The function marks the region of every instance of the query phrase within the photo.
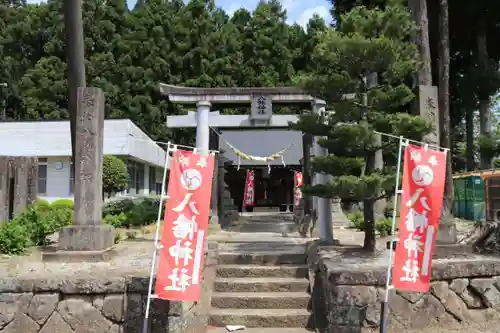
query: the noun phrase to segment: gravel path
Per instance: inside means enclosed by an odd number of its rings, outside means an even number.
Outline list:
[[[129,241],[118,244],[116,247],[117,254],[111,261],[94,263],[89,262],[79,263],[68,263],[46,262],[41,262],[41,253],[38,249],[34,249],[29,255],[21,256],[2,256],[0,259],[0,278],[5,277],[34,278],[32,277],[41,278],[47,276],[69,276],[78,275],[82,277],[121,276],[137,273],[149,272],[154,246],[153,242],[149,241]]]

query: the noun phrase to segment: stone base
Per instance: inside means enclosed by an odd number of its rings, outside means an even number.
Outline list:
[[[219,216],[217,215],[211,215],[209,219],[209,225],[215,224],[219,225]]]
[[[42,260],[47,261],[67,261],[71,262],[90,261],[107,261],[113,256],[114,252],[113,248],[114,246],[115,230],[112,226],[104,225],[73,225],[65,227],[59,232],[59,243],[56,250],[51,251],[47,251],[42,254]]]
[[[221,231],[221,227],[219,223],[212,223],[212,221],[211,220],[208,226],[208,229],[209,233],[212,232],[217,232]]]
[[[441,222],[438,227],[438,231],[436,239],[436,244],[453,244],[457,243],[457,233],[456,224],[452,222]]]
[[[59,241],[58,250],[69,251],[100,251],[105,250],[114,246],[115,229],[112,226],[103,224],[99,224],[97,225],[73,225],[65,227],[59,232]]]
[[[42,260],[48,262],[102,262],[111,260],[116,254],[115,248],[113,247],[104,250],[94,251],[63,251],[65,250],[46,251],[42,252]]]

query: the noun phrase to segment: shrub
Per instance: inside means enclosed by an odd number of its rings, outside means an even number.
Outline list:
[[[50,206],[50,204],[47,200],[43,199],[38,199],[34,202],[33,207],[35,207],[36,209],[43,210],[48,210]]]
[[[26,250],[31,244],[29,232],[26,226],[22,225],[22,224],[12,221],[4,223],[0,227],[0,253],[15,255],[23,254]]]
[[[29,208],[24,212],[16,216],[10,223],[17,223],[24,226],[28,229],[31,244],[36,246],[47,245],[47,237],[58,231],[63,227],[72,223],[74,219],[74,214],[73,209],[65,208],[57,208],[51,207],[48,209],[43,209]]]
[[[364,219],[363,212],[359,211],[356,212],[350,213],[349,213],[347,217],[353,224],[354,228],[355,228],[360,231],[363,231],[364,229]]]
[[[22,213],[15,216],[13,220],[0,226],[0,253],[15,254],[20,254],[26,251],[29,246],[39,246],[48,244],[48,237],[59,230],[63,227],[72,223],[74,219],[74,212],[72,208],[64,207],[61,205],[51,206],[53,205],[36,204],[32,207],[30,207]]]
[[[103,156],[103,192],[111,194],[112,193],[119,192],[125,190],[128,186],[129,177],[127,167],[125,163],[120,159],[114,156],[108,155]]]
[[[103,221],[103,222],[112,226],[116,228],[123,228],[127,223],[128,217],[125,213],[121,213],[118,215],[111,215],[111,214],[104,216]]]
[[[108,199],[104,202],[103,209],[103,216],[110,215],[118,215],[121,213],[127,213],[131,211],[134,207],[135,203],[134,201],[137,197],[122,196],[118,197],[115,197]]]
[[[58,199],[50,204],[50,207],[56,209],[74,209],[74,204],[73,200],[69,199]]]
[[[103,213],[105,220],[108,215],[118,216],[121,214],[125,214],[127,218],[126,221],[122,221],[121,227],[144,226],[155,222],[157,218],[160,198],[155,196],[126,196],[124,197],[115,197],[108,200],[104,203]]]
[[[387,236],[392,234],[392,219],[386,218],[384,219],[382,219],[376,222],[376,226],[375,227],[378,232],[380,235],[381,236]]]

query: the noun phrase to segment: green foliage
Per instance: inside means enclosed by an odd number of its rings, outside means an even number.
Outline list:
[[[50,204],[50,206],[51,208],[56,209],[66,209],[73,210],[74,208],[74,204],[73,200],[67,199],[59,199],[54,201]]]
[[[481,155],[488,159],[492,159],[500,154],[500,142],[498,137],[494,136],[486,136],[482,135],[478,137],[477,142]]]
[[[125,213],[120,213],[119,215],[115,215],[109,214],[104,216],[103,221],[103,222],[112,226],[116,228],[120,228],[124,227],[127,223],[128,217]]]
[[[392,219],[386,218],[384,219],[383,219],[376,221],[375,227],[380,236],[387,236],[392,234]]]
[[[292,76],[298,71],[307,69],[311,52],[317,43],[316,35],[328,27],[324,20],[316,16],[309,23],[307,31],[300,26],[287,24],[286,11],[277,0],[260,2],[253,11],[238,9],[231,17],[221,9],[206,1],[198,0],[184,1],[147,1],[129,10],[125,1],[87,0],[83,7],[87,85],[101,87],[106,93],[105,118],[129,118],[155,140],[167,141],[171,140],[181,144],[187,144],[194,140],[193,131],[188,129],[172,131],[166,127],[166,115],[184,114],[183,107],[171,105],[159,95],[158,83],[203,87],[266,86],[283,86],[291,84]],[[64,22],[62,14],[63,0],[52,0],[42,4],[0,7],[0,81],[8,83],[8,88],[0,92],[0,105],[5,99],[7,106],[7,116],[12,119],[33,120],[68,119]],[[224,113],[233,113],[235,109],[225,109]]]
[[[297,77],[296,82],[312,95],[323,99],[336,110],[319,114],[303,113],[292,127],[315,136],[324,137],[317,143],[328,150],[330,156],[314,158],[311,163],[313,172],[332,176],[329,184],[304,187],[303,194],[328,198],[337,197],[348,200],[363,201],[364,211],[362,227],[357,216],[356,227],[365,231],[365,249],[373,251],[375,246],[374,202],[394,194],[395,174],[393,168],[374,165],[376,152],[381,150],[385,153],[395,150],[398,141],[384,136],[378,141],[376,131],[419,140],[430,131],[430,125],[422,119],[408,114],[409,104],[414,97],[410,87],[406,86],[406,79],[419,69],[418,52],[416,46],[408,42],[415,31],[409,12],[399,1],[389,1],[384,9],[356,7],[343,15],[336,30],[330,29],[320,33],[311,61],[315,65],[312,70]],[[368,76],[375,73],[378,82],[369,84]],[[355,93],[353,100],[345,100],[342,95]]]
[[[55,208],[51,207],[47,210],[38,210],[33,208],[29,208],[24,212],[15,217],[10,223],[17,223],[21,225],[26,226],[29,232],[31,244],[35,246],[47,245],[47,237],[67,225],[73,223],[74,215],[73,209],[65,208]]]
[[[34,204],[33,203],[34,208],[42,210],[45,209],[49,209],[50,205],[50,204],[47,200],[43,199],[37,199]]]
[[[354,228],[360,231],[363,231],[364,229],[364,221],[363,212],[359,211],[351,213],[350,212],[347,216],[347,217],[353,224]]]
[[[114,193],[119,192],[125,190],[128,186],[129,177],[127,168],[125,162],[118,158],[114,156],[109,155],[105,155],[103,159],[103,191],[106,193]]]
[[[391,235],[392,231],[392,218],[385,218],[380,220],[376,221],[375,225],[375,229],[380,236],[386,236]],[[363,212],[359,211],[358,212],[348,213],[347,217],[353,224],[353,228],[359,231],[364,231],[365,225]]]
[[[104,220],[109,219],[115,223],[120,223],[113,226],[127,228],[148,225],[156,222],[158,214],[158,210],[161,198],[152,196],[135,196],[133,197],[125,196],[123,197],[117,197],[107,200],[104,204],[103,212]]]
[[[10,223],[5,223],[0,226],[0,253],[6,254],[15,255],[23,254],[30,245],[31,245],[29,231],[27,227],[19,223],[9,222]]]
[[[12,221],[4,223],[0,227],[0,253],[13,254],[22,254],[31,246],[38,246],[47,245],[48,241],[47,237],[58,231],[65,226],[73,223],[74,217],[74,213],[72,208],[61,206],[57,207],[47,206],[43,205],[28,208],[26,211],[14,217]]]

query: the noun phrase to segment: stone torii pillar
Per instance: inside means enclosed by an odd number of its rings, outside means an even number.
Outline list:
[[[329,198],[316,198],[317,205],[316,206],[319,223],[320,239],[326,243],[333,244],[334,240],[333,233],[332,217],[331,202]],[[314,155],[315,157],[326,156],[328,155],[328,150],[318,145],[318,140],[322,137],[315,137],[313,147]],[[326,102],[322,100],[317,99],[313,101],[312,107],[315,114],[324,114],[325,112]],[[328,184],[328,175],[318,173],[314,177],[314,184]]]
[[[210,138],[211,136],[209,123],[209,119],[211,104],[209,101],[200,101],[197,103],[196,122],[196,147],[200,153],[208,154],[210,148]],[[217,181],[218,167],[218,156],[215,156],[214,173],[212,181],[212,186],[210,210],[210,219],[208,223],[219,226],[218,211],[218,185]]]

